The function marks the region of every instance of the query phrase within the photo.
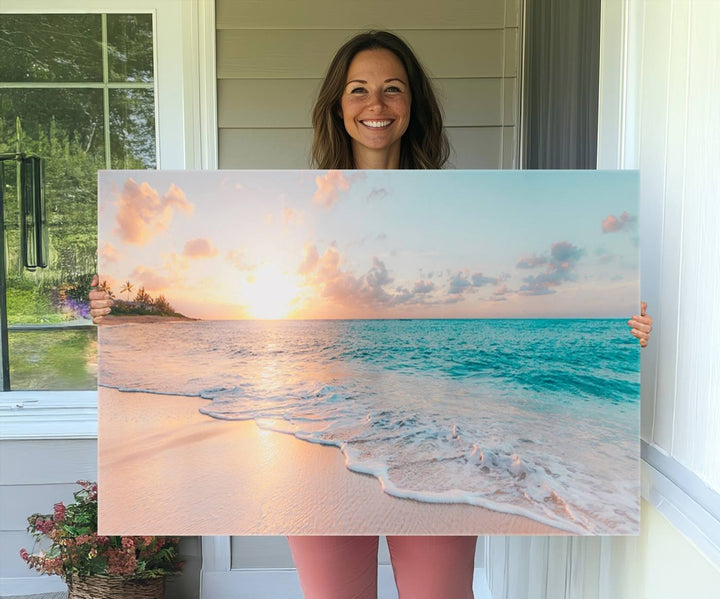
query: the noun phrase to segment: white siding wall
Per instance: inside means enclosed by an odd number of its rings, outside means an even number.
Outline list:
[[[638,152],[629,158],[640,168],[644,201],[660,221],[661,229],[650,232],[659,244],[659,254],[648,255],[658,269],[656,362],[657,366],[656,388],[649,395],[642,436],[702,478],[712,488],[720,493],[720,313],[717,304],[720,293],[720,177],[717,163],[720,153],[720,4],[716,0],[648,0],[640,3],[637,16],[644,30],[641,47],[637,126]]]
[[[90,439],[34,440],[0,440],[0,533],[0,581],[7,585],[14,580],[40,576],[28,568],[19,555],[20,548],[33,549],[33,538],[26,532],[27,517],[33,513],[52,513],[54,503],[62,501],[70,503],[73,499],[72,493],[78,489],[75,482],[80,479],[97,480],[97,466],[96,457],[97,441]],[[64,585],[58,578],[56,588],[63,589]]]
[[[217,47],[219,168],[308,168],[311,137],[310,113],[320,82],[336,49],[357,32],[373,28],[394,29],[410,43],[437,84],[446,116],[447,131],[452,146],[451,165],[456,168],[511,168],[517,165],[517,85],[520,59],[519,0],[453,1],[444,3],[408,0],[389,2],[370,0],[365,2],[321,0],[309,3],[291,1],[260,3],[247,0],[217,0]],[[382,21],[368,21],[368,15],[382,15]]]

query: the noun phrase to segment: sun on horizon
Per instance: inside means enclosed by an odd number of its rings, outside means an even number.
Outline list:
[[[254,272],[252,277],[244,282],[242,290],[242,302],[251,318],[266,320],[283,319],[288,318],[293,306],[293,302],[298,296],[300,292],[300,283],[298,277],[285,271],[277,263],[267,263],[262,265]]]

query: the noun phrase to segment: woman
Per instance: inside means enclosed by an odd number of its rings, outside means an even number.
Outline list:
[[[429,79],[409,47],[396,35],[381,31],[360,34],[349,41],[337,52],[325,76],[312,117],[314,132],[312,155],[314,166],[324,169],[440,169],[449,156],[449,146],[442,128],[442,116]],[[390,537],[388,543],[400,599],[469,599],[473,597],[472,585],[476,536]],[[290,537],[289,542],[305,596],[309,599],[371,599],[376,597],[378,537],[329,537]],[[645,313],[644,303],[640,314],[628,322],[643,348],[647,343],[652,321]],[[111,302],[104,292],[94,291],[90,294],[92,319],[98,323],[110,310]]]

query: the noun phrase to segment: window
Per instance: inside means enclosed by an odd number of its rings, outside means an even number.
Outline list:
[[[95,330],[88,319],[87,295],[92,274],[96,271],[97,169],[107,168],[155,168],[156,156],[153,27],[152,14],[5,14],[0,25],[2,57],[0,69],[0,155],[35,154],[45,159],[45,195],[49,253],[48,268],[25,269],[20,250],[20,223],[16,177],[17,162],[12,159],[4,160],[4,240],[6,251],[7,303],[10,389],[93,389],[96,385]]]

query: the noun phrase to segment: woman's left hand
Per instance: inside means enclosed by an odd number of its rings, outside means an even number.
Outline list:
[[[641,302],[641,311],[640,315],[634,315],[627,323],[631,328],[631,334],[638,338],[642,348],[646,347],[648,343],[650,333],[652,329],[653,318],[645,313],[647,306],[646,302]]]

